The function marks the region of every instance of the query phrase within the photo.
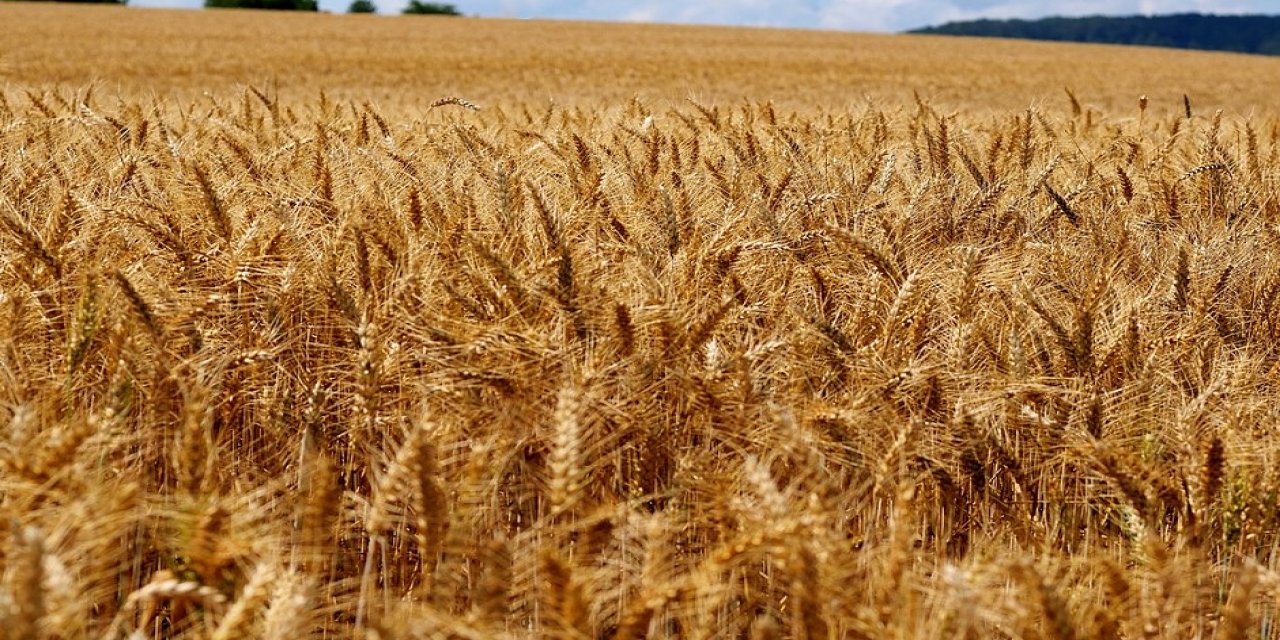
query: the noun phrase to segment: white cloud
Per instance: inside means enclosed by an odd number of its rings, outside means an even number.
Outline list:
[[[661,16],[655,7],[640,7],[625,14],[621,19],[628,22],[652,22],[658,20]]]

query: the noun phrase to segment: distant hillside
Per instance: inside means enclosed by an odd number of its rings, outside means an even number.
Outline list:
[[[1140,45],[1280,55],[1280,16],[1249,15],[1244,17],[1194,14],[1155,16],[1108,17],[1096,16],[1075,18],[1055,17],[1036,20],[982,20],[950,23],[916,30],[911,33],[996,37],[1059,41]]]

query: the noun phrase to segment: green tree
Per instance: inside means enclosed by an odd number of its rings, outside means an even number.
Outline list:
[[[348,13],[357,14],[371,14],[377,12],[377,6],[370,0],[353,0],[350,5],[347,11]]]
[[[205,8],[234,8],[309,11],[318,11],[317,0],[205,0],[204,4]]]
[[[1170,15],[1113,17],[1094,16],[1078,18],[1053,17],[1036,20],[982,20],[952,23],[916,30],[917,33],[1039,39],[1044,40],[1124,44],[1215,50],[1280,55],[1280,16],[1260,15],[1235,15],[1174,14]]]
[[[461,15],[455,6],[451,4],[431,2],[423,2],[420,0],[410,0],[409,4],[403,9],[402,13],[406,15],[447,15],[456,16]]]

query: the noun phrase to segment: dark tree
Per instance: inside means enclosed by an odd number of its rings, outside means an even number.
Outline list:
[[[455,6],[451,4],[430,2],[423,2],[419,0],[411,0],[406,8],[401,12],[406,15],[445,15],[456,16],[461,15]]]
[[[996,37],[1098,43],[1124,44],[1227,51],[1276,55],[1280,53],[1280,16],[1226,16],[1195,14],[1116,17],[1095,16],[1075,18],[1054,17],[1031,21],[1023,20],[982,20],[952,23],[917,30],[913,33]]]
[[[371,14],[377,12],[377,6],[370,0],[353,0],[347,11],[348,13],[357,14]]]
[[[232,8],[305,11],[318,11],[317,0],[205,0],[204,7],[209,8]]]

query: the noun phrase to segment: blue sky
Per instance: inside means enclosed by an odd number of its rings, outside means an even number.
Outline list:
[[[447,0],[469,15],[529,18],[550,18],[799,27],[867,31],[896,31],[954,20],[981,18],[1031,18],[1049,15],[1141,14],[1195,11],[1210,13],[1280,13],[1280,3],[1276,0],[1066,0],[1055,2],[1024,0]],[[199,7],[203,0],[130,0],[132,6]],[[409,0],[374,0],[383,12],[396,13]],[[343,11],[351,0],[320,0],[321,9]]]

